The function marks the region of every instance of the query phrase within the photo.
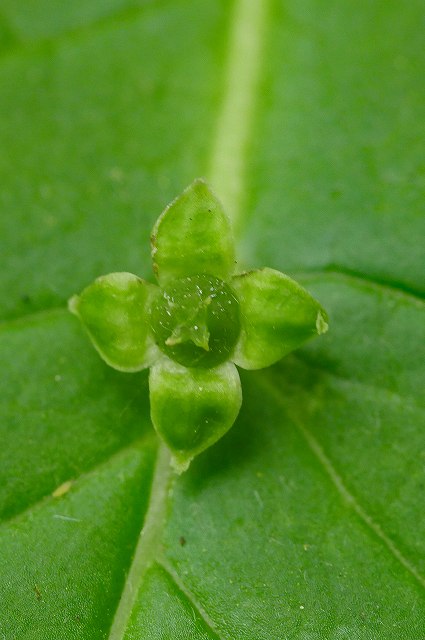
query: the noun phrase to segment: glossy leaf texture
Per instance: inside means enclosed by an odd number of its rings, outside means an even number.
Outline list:
[[[371,640],[420,640],[425,626],[424,407],[425,318],[424,289],[424,176],[423,3],[267,0],[152,2],[119,0],[61,3],[0,1],[0,267],[0,444],[0,638],[32,640],[207,640]],[[111,370],[90,347],[77,321],[66,309],[66,300],[104,273],[129,272],[153,282],[148,239],[157,214],[198,175],[207,178],[233,220],[237,251],[235,272],[268,266],[299,280],[329,313],[330,331],[265,371],[241,371],[243,403],[237,422],[219,442],[196,458],[186,473],[176,479],[150,421],[147,372],[123,373]]]

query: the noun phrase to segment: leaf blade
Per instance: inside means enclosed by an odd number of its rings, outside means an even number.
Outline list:
[[[187,604],[186,592],[220,636],[250,640],[290,635],[301,638],[378,638],[418,640],[425,615],[422,585],[391,550],[391,544],[422,577],[424,524],[421,507],[423,399],[422,302],[373,283],[373,279],[422,294],[421,170],[418,147],[424,121],[421,103],[422,40],[418,26],[423,8],[417,0],[403,8],[393,0],[382,5],[348,5],[313,2],[270,4],[261,25],[265,58],[250,97],[249,115],[234,166],[238,166],[237,206],[246,262],[286,270],[329,271],[304,282],[332,312],[332,331],[268,372],[243,375],[245,400],[239,420],[223,441],[199,457],[167,502],[166,525],[154,558],[180,580],[180,595],[161,574],[142,579],[128,633],[157,640],[160,628],[139,629],[146,620],[146,605],[172,595],[175,632],[212,634]],[[149,255],[139,253],[158,212],[187,182],[210,167],[216,118],[224,86],[223,61],[231,47],[229,26],[236,26],[227,4],[202,2],[166,3],[25,49],[7,41],[0,64],[2,129],[1,255],[4,262],[0,284],[1,314],[10,318],[59,304],[99,274],[122,269],[145,275],[149,268]],[[45,620],[32,579],[42,562],[50,580],[68,563],[69,539],[49,556],[35,541],[47,531],[35,503],[68,480],[77,478],[136,441],[149,430],[146,377],[108,373],[73,328],[72,319],[52,313],[1,326],[0,350],[7,375],[1,378],[2,494],[10,516],[27,507],[35,522],[30,535],[16,534],[26,545],[14,546],[15,520],[3,521],[0,534],[8,551],[0,588],[17,585],[13,608],[0,618],[0,632],[14,634],[20,619],[32,625]],[[140,506],[140,487],[130,456],[109,475],[93,473],[99,484],[83,508],[103,495],[95,514],[106,524],[122,514],[124,502],[134,514]],[[123,515],[128,531],[121,538],[116,526],[97,556],[93,529],[78,540],[90,574],[110,585],[111,569],[119,583],[136,543],[137,527]],[[104,638],[119,594],[110,597],[107,616],[86,582],[77,580],[80,608],[62,591],[56,605],[49,602],[50,621],[84,613],[84,628],[68,621],[68,638]],[[232,176],[218,166],[225,194],[234,199]],[[382,530],[385,540],[358,515],[355,504]],[[298,425],[307,427],[319,449],[309,445]],[[339,492],[329,468],[333,468],[348,493]],[[330,270],[354,272],[363,280],[332,274]],[[121,494],[117,483],[121,472],[129,479]],[[65,370],[64,389],[55,388]],[[63,528],[77,523],[54,519]],[[170,114],[181,114],[169,128]],[[113,494],[115,509],[106,503]],[[157,609],[159,624],[167,624]]]

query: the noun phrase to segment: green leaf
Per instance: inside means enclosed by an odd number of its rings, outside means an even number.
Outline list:
[[[165,285],[174,279],[198,274],[208,273],[226,281],[234,269],[234,252],[233,239],[229,222],[220,203],[203,180],[197,179],[166,208],[156,223],[151,236],[154,270],[161,285]]]
[[[242,396],[239,375],[234,364],[227,363],[211,369],[195,368],[188,368],[181,366],[166,357],[154,364],[150,371],[149,381],[152,423],[173,453],[173,465],[178,472],[186,470],[194,457],[209,447],[223,436],[233,424],[240,410]]]
[[[233,357],[234,363],[246,369],[256,369],[270,366],[311,338],[326,332],[328,328],[326,312],[314,298],[299,284],[284,274],[274,270],[265,268],[261,270],[251,271],[232,278],[232,285],[237,293],[240,305],[242,329]]]
[[[146,368],[160,356],[150,331],[149,313],[152,300],[155,296],[157,288],[132,274],[126,273],[113,273],[98,278],[79,295],[73,296],[69,302],[69,308],[81,321],[100,356],[111,366],[118,370],[131,372]]]
[[[0,638],[34,640],[140,640],[179,639],[265,640],[287,638],[302,640],[419,640],[423,635],[425,611],[423,388],[425,353],[423,159],[424,117],[422,1],[365,3],[254,0],[142,3],[120,0],[61,3],[4,0],[0,7],[0,175],[0,363]],[[267,370],[241,372],[243,403],[237,422],[220,441],[196,458],[184,475],[176,477],[151,425],[147,371],[129,375],[112,370],[99,358],[66,307],[66,300],[102,274],[123,271],[152,278],[148,237],[159,211],[198,175],[204,175],[230,215],[236,232],[237,272],[267,266],[298,279],[329,313],[330,330]]]

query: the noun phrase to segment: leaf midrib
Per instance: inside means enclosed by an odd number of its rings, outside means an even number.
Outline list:
[[[262,42],[265,32],[265,18],[267,14],[268,0],[235,0],[233,18],[229,37],[226,69],[224,75],[225,88],[221,108],[218,115],[216,132],[213,140],[209,176],[221,197],[235,227],[237,226],[243,202],[245,185],[245,153],[255,108],[257,83],[260,72],[260,55]],[[121,598],[116,611],[108,640],[122,640],[141,584],[147,569],[154,561],[159,547],[161,530],[166,517],[168,493],[167,489],[170,482],[170,472],[169,459],[165,446],[160,446],[149,507]],[[239,111],[242,104],[244,108],[242,115]],[[211,630],[212,625],[206,621]],[[165,468],[168,463],[168,474]]]
[[[157,457],[148,508],[131,564],[115,614],[108,639],[113,640],[122,640],[130,618],[133,607],[136,601],[141,583],[146,572],[156,559],[161,540],[162,529],[167,515],[167,506],[172,483],[174,479],[170,464],[170,454],[165,445],[161,444],[158,449]]]
[[[262,62],[264,36],[267,26],[269,0],[237,0],[234,5],[229,42],[226,68],[223,81],[225,88],[217,119],[215,134],[212,139],[212,147],[208,179],[217,191],[227,213],[231,219],[235,230],[239,229],[246,192],[246,156],[247,146],[256,108],[256,102]]]

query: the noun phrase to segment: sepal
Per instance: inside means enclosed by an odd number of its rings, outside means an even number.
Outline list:
[[[149,307],[159,288],[129,273],[121,272],[99,277],[80,294],[72,297],[68,304],[70,311],[80,319],[97,351],[107,364],[120,371],[133,372],[149,367],[159,356],[159,351],[154,343],[149,324]]]
[[[193,368],[186,368],[165,357],[152,366],[149,379],[151,414],[152,421],[156,430],[172,452],[172,463],[176,471],[180,473],[187,469],[192,459],[220,439],[232,426],[239,412],[242,400],[241,386],[238,372],[234,364],[227,363],[211,369]]]
[[[162,286],[177,278],[206,273],[224,280],[228,279],[234,270],[234,244],[229,220],[225,214],[221,204],[204,180],[197,179],[165,209],[155,224],[151,238],[153,267],[158,280]]]
[[[246,369],[259,369],[273,364],[311,338],[326,332],[328,328],[326,313],[319,303],[299,284],[283,273],[269,268],[263,268],[235,276],[232,280],[232,285],[238,297],[240,307],[241,333],[232,358],[237,365]]]

